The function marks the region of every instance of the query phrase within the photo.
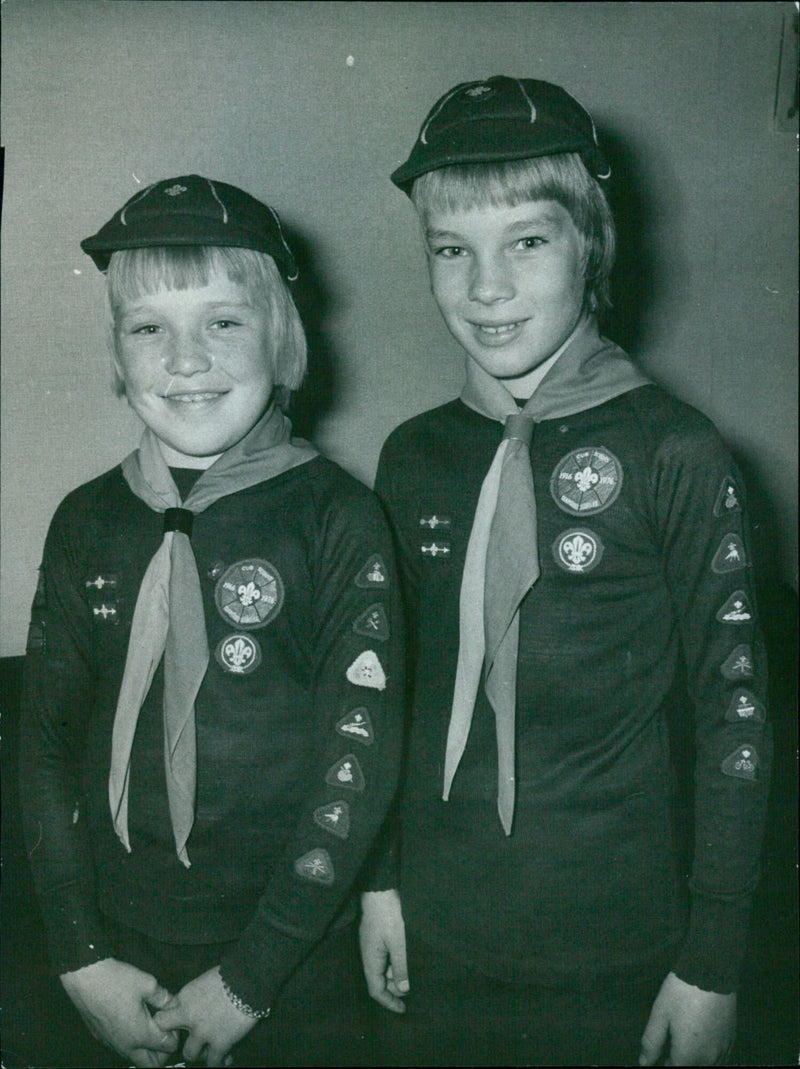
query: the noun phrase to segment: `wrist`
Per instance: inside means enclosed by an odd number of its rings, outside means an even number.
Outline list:
[[[224,991],[229,1000],[239,1012],[254,1020],[266,1019],[270,1014],[270,1009],[262,1010],[257,1009],[249,1005],[234,992],[229,986],[225,979],[220,976],[221,983]]]

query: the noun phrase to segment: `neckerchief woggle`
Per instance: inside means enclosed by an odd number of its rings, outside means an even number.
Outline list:
[[[478,690],[483,674],[484,689],[495,715],[498,758],[498,812],[506,836],[511,834],[515,802],[515,714],[520,605],[539,577],[536,505],[530,455],[535,423],[579,413],[650,382],[616,344],[600,336],[594,316],[583,316],[561,349],[551,357],[551,367],[522,410],[504,385],[468,357],[466,382],[460,398],[469,408],[504,424],[504,436],[482,485],[467,548],[460,595],[460,633],[455,685],[445,753],[443,799],[447,800],[469,733]]]
[[[178,858],[188,868],[190,864],[186,846],[194,822],[196,777],[195,700],[210,660],[200,581],[190,539],[192,518],[221,498],[270,479],[317,456],[317,451],[303,439],[292,439],[290,421],[274,403],[248,433],[202,473],[183,504],[153,431],[146,428],[138,448],[123,461],[122,472],[132,492],[154,510],[165,514],[164,536],[143,577],[134,611],[125,667],[113,725],[109,789],[109,802],[115,831],[129,853],[131,849],[128,828],[128,801],[131,752],[139,714],[162,656],[164,661],[163,723],[165,765],[169,810]]]

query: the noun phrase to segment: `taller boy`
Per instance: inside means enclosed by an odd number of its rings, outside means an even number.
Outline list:
[[[392,176],[419,212],[434,296],[450,331],[466,351],[466,383],[460,399],[412,419],[389,436],[375,484],[388,510],[399,548],[410,625],[413,708],[403,813],[400,889],[365,895],[362,946],[370,991],[387,1008],[402,1011],[408,951],[409,1014],[393,1020],[400,1064],[649,1064],[668,1052],[672,1064],[712,1064],[730,1048],[735,1030],[736,991],[758,861],[770,753],[765,726],[765,652],[756,624],[742,480],[715,429],[702,415],[648,383],[618,346],[599,336],[596,315],[607,303],[615,248],[613,219],[598,180],[610,175],[589,114],[560,87],[536,80],[495,77],[454,87],[430,110],[409,158]],[[688,910],[676,836],[668,722],[689,711],[695,716],[695,848]]]

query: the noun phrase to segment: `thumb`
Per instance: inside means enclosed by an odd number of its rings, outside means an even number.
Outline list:
[[[146,994],[144,1000],[150,1007],[156,1010],[163,1010],[173,1001],[173,997],[169,991],[158,983],[156,983],[152,991]]]
[[[655,1065],[658,1060],[665,1046],[668,1030],[668,1017],[660,1011],[658,1005],[655,1005],[652,1010],[641,1040],[641,1049],[639,1059],[639,1066]]]
[[[386,973],[388,989],[393,993],[400,996],[407,994],[410,988],[405,948],[404,944],[389,951],[390,962]]]

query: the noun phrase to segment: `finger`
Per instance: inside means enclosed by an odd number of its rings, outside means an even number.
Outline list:
[[[183,1047],[183,1060],[187,1063],[203,1063],[205,1058],[201,1057],[207,1042],[198,1036],[190,1035],[185,1041]]]
[[[152,992],[145,995],[144,1000],[149,1006],[156,1010],[160,1010],[166,1008],[171,1002],[177,1002],[177,996],[173,997],[171,993],[165,988],[157,984],[155,988]]]
[[[401,1014],[406,1012],[406,1006],[402,999],[396,995],[386,986],[374,991],[370,991],[370,994],[373,999],[390,1011]]]
[[[406,994],[410,988],[407,960],[405,939],[404,937],[393,942],[389,947],[389,967],[386,974],[391,981],[390,987],[399,994]]]
[[[167,1033],[176,1029],[189,1027],[183,1010],[178,1004],[173,1007],[157,1011],[151,1018],[152,1023],[160,1030]]]
[[[639,1065],[654,1065],[660,1056],[666,1042],[668,1025],[667,1019],[659,1014],[651,1013],[641,1041],[641,1049],[639,1059]]]
[[[218,1067],[223,1066],[226,1062],[226,1056],[228,1052],[227,1048],[209,1044],[205,1056],[205,1064],[210,1067]]]
[[[151,1069],[151,1067],[161,1067],[165,1065],[167,1061],[167,1055],[158,1053],[147,1048],[136,1048],[130,1052],[130,1059],[136,1067],[145,1067],[145,1069]]]

